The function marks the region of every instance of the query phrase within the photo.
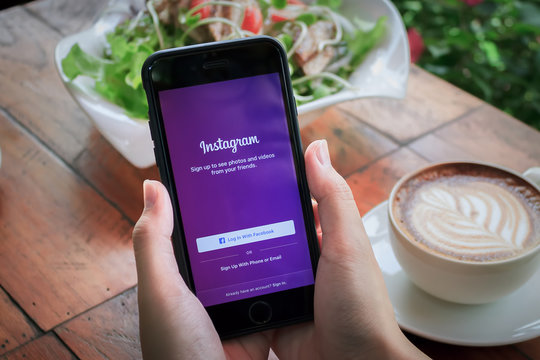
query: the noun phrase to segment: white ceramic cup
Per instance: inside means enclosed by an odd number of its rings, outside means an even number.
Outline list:
[[[389,217],[391,245],[398,261],[410,280],[420,288],[434,296],[448,301],[466,304],[480,304],[494,301],[509,294],[523,285],[540,267],[540,243],[518,256],[496,261],[472,262],[438,254],[419,244],[408,231],[404,231],[397,223],[397,216],[394,212],[396,194],[407,181],[414,178],[427,171],[454,165],[459,162],[447,162],[434,164],[410,173],[399,180],[393,188],[389,200],[388,213]],[[492,167],[523,180],[540,194],[540,168],[532,168],[527,171],[525,176],[503,167],[491,164],[478,162],[465,162],[480,167]],[[535,211],[540,211],[540,203]],[[540,237],[537,232],[534,236]]]

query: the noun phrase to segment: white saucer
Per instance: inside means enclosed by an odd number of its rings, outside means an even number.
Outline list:
[[[473,346],[484,346],[503,345],[520,342],[540,336],[540,270],[528,282],[515,292],[493,303],[481,305],[464,305],[443,301],[428,294],[416,287],[407,277],[393,254],[388,235],[387,200],[374,208],[362,218],[377,260],[382,271],[398,323],[403,330],[429,339],[451,344]]]

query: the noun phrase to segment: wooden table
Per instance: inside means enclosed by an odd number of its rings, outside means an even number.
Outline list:
[[[159,177],[156,167],[142,170],[133,167],[107,143],[66,91],[55,69],[52,56],[55,46],[62,37],[88,27],[106,0],[71,1],[65,0],[42,0],[0,12],[0,145],[2,152],[2,165],[0,169],[0,359],[140,359],[136,295],[136,277],[130,235],[142,208],[142,180]],[[303,128],[302,137],[305,144],[320,138],[328,139],[333,163],[351,186],[362,215],[386,198],[394,182],[407,172],[431,162],[450,159],[479,159],[498,163],[520,171],[540,163],[540,133],[492,107],[414,66],[411,70],[407,97],[403,100],[368,99],[347,103],[328,109],[322,116]],[[427,340],[409,334],[412,341],[433,358],[540,359],[540,338],[509,346],[479,348],[448,345]]]

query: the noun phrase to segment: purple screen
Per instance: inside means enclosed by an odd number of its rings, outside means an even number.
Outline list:
[[[196,295],[204,305],[208,306],[313,284],[314,280],[294,166],[280,81],[278,72],[251,77],[162,91],[159,95],[188,251],[191,263]]]

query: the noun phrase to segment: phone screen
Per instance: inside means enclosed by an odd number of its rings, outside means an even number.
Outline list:
[[[205,307],[314,284],[314,279],[287,119],[280,75],[276,72],[192,86],[162,90],[158,94],[183,227],[196,295]]]

